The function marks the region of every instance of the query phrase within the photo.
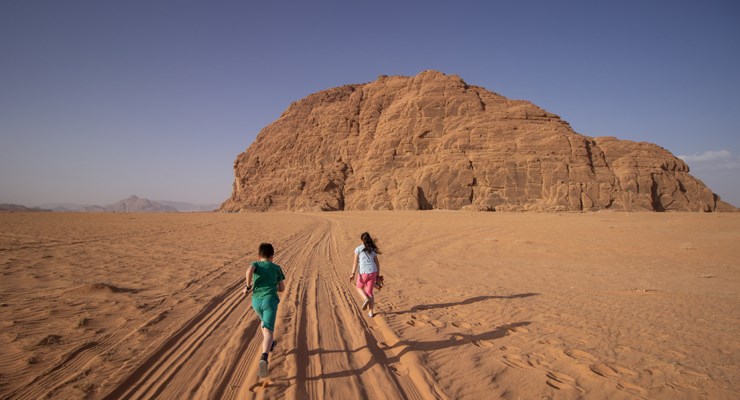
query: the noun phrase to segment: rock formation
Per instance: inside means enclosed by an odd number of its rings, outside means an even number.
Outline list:
[[[723,202],[700,181],[690,175],[688,166],[665,149],[653,144],[632,142],[609,137],[592,138],[574,132],[567,122],[527,101],[511,100],[483,88],[469,85],[457,76],[426,70],[415,77],[382,76],[372,83],[343,86],[316,93],[290,105],[280,118],[262,130],[246,151],[237,156],[234,165],[235,177],[232,196],[221,205],[222,211],[325,210],[412,210],[441,209],[561,211],[576,210],[596,210],[715,211],[733,207]]]
[[[0,203],[0,212],[11,212],[9,213],[18,212],[18,213],[25,212],[50,212],[53,210],[37,207],[28,207],[23,205],[7,203]]]
[[[112,212],[178,212],[178,210],[173,207],[164,205],[147,199],[140,198],[134,195],[133,195],[128,198],[111,205],[104,208],[105,211]]]

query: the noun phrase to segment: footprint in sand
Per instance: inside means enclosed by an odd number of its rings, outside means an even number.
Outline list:
[[[429,321],[430,326],[431,325],[438,328],[442,328],[445,327],[445,323],[441,321],[437,320],[433,320]]]
[[[530,354],[527,359],[527,363],[531,366],[535,368],[542,369],[547,369],[551,368],[551,365],[547,362],[545,360],[543,355],[539,354]]]
[[[610,367],[616,371],[621,375],[626,376],[638,376],[637,372],[631,369],[615,363],[610,363]]]
[[[681,367],[678,371],[680,374],[685,375],[696,378],[696,379],[703,380],[711,379],[710,376],[704,373],[695,370],[689,369],[685,367]]]
[[[55,345],[63,343],[62,336],[56,335],[48,335],[37,343],[35,347],[42,347]]]
[[[263,381],[257,382],[251,386],[249,390],[254,393],[259,393],[263,391],[271,384],[272,384],[272,381],[268,379],[264,379]]]
[[[630,376],[637,376],[636,372],[628,368],[612,363],[598,363],[590,366],[590,370],[595,373],[601,376],[608,378],[617,378],[625,375]]]
[[[431,319],[428,315],[422,314],[421,315],[417,315],[419,316],[412,315],[412,318],[417,318],[423,321],[429,321]]]
[[[602,363],[597,364],[590,365],[590,370],[594,373],[603,377],[610,378],[615,378],[619,376],[617,372],[607,365]]]
[[[398,363],[400,364],[391,365],[390,368],[393,373],[399,376],[406,376],[410,373],[409,372],[408,368],[402,364]]]
[[[616,385],[618,389],[632,394],[639,395],[643,396],[647,394],[647,390],[637,385],[625,382],[620,382]]]
[[[577,385],[575,379],[567,375],[562,373],[549,371],[546,375],[547,377],[546,384],[556,389],[561,390],[576,390],[582,393],[585,393],[585,391]]]
[[[575,349],[564,349],[564,354],[578,361],[590,362],[594,362],[597,358],[590,353]]]
[[[508,366],[520,369],[531,369],[530,365],[519,355],[515,354],[508,354],[503,356],[503,362]]]
[[[539,343],[548,345],[558,347],[563,345],[563,342],[561,340],[555,339],[542,339],[538,341],[540,342]]]
[[[674,382],[668,382],[664,384],[664,385],[678,391],[696,391],[701,390],[696,386],[684,383]]]
[[[669,353],[679,360],[683,360],[687,358],[687,355],[684,353],[674,350],[669,350]]]
[[[478,347],[491,348],[495,346],[495,345],[492,341],[488,340],[479,340],[471,342],[474,345]]]
[[[468,329],[472,328],[472,325],[468,323],[464,322],[454,322],[450,323],[450,325],[456,328],[459,328]]]
[[[411,326],[415,326],[416,324],[414,320],[412,319],[408,320],[407,319],[406,323]]]
[[[507,329],[509,332],[516,333],[525,333],[529,332],[529,330],[521,326],[509,326],[511,327],[507,327]]]

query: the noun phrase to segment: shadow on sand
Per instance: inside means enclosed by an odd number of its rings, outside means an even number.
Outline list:
[[[390,346],[383,342],[378,341],[373,335],[367,321],[361,320],[363,325],[366,345],[351,349],[333,350],[319,349],[291,349],[286,355],[302,353],[304,358],[335,353],[354,354],[363,351],[369,351],[372,355],[362,367],[347,370],[325,373],[315,376],[306,376],[302,374],[280,379],[273,383],[289,385],[293,380],[298,386],[297,391],[299,395],[307,394],[305,383],[309,381],[323,380],[356,376],[358,377],[376,365],[393,370],[391,366],[401,362],[401,357],[410,352],[425,352],[451,348],[468,345],[480,346],[487,342],[502,338],[512,333],[516,328],[531,325],[530,321],[525,321],[502,325],[492,330],[477,334],[456,333],[443,339],[428,341],[400,340]],[[541,293],[520,293],[522,294],[478,296],[456,302],[441,303],[415,306],[408,310],[382,313],[388,315],[396,315],[438,308],[451,307],[470,304],[483,301],[499,299],[520,299],[539,295]],[[402,386],[397,375],[392,372],[389,376],[399,388]],[[367,398],[367,393],[361,390],[360,396]],[[299,364],[298,368],[308,368]]]
[[[516,328],[528,325],[532,322],[525,321],[502,325],[490,331],[477,334],[456,333],[452,336],[444,339],[427,341],[401,340],[391,346],[377,340],[372,334],[367,323],[363,321],[366,345],[353,349],[334,350],[316,349],[292,349],[286,354],[302,353],[305,360],[312,356],[324,354],[341,353],[352,354],[362,351],[369,351],[372,355],[363,367],[342,371],[323,373],[317,376],[297,376],[286,378],[288,382],[295,380],[299,387],[298,394],[305,392],[305,382],[336,378],[342,378],[361,375],[375,365],[379,365],[384,368],[390,368],[390,366],[401,362],[401,358],[408,352],[424,352],[463,346],[470,344],[480,346],[487,342],[502,338],[511,333]],[[499,299],[518,299],[540,295],[538,293],[520,293],[511,295],[495,296],[478,296],[455,302],[417,305],[408,310],[383,313],[389,315],[396,315],[440,308],[452,307],[475,303],[483,301]],[[399,378],[394,374],[389,375],[400,388]]]
[[[331,350],[317,349],[309,351],[309,355],[314,355],[336,353],[354,353],[364,350],[370,351],[373,357],[362,367],[355,369],[322,374],[317,376],[305,377],[305,381],[312,381],[353,376],[358,376],[377,364],[389,366],[399,362],[404,354],[415,351],[431,351],[478,343],[484,341],[489,341],[502,338],[511,333],[514,328],[530,325],[529,320],[500,326],[493,330],[478,334],[465,334],[459,333],[455,334],[456,339],[446,339],[431,341],[420,341],[402,340],[391,346],[387,346],[380,343],[367,331],[365,331],[368,345],[351,350]],[[390,357],[384,352],[396,348],[402,348],[396,355]],[[288,377],[289,381],[298,377]],[[293,353],[297,350],[291,350],[288,354]]]
[[[530,297],[540,295],[540,293],[523,293],[519,294],[496,296],[495,295],[481,296],[474,297],[457,302],[452,302],[432,304],[422,305],[417,305],[408,310],[386,312],[387,315],[397,315],[428,310],[432,309],[443,308],[465,305],[488,300],[497,299],[516,299]]]

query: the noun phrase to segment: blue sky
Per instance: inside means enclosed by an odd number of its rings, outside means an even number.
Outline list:
[[[740,3],[735,1],[427,1],[320,2],[174,1],[38,1],[0,1],[0,201],[33,205],[55,202],[109,204],[133,194],[152,199],[218,204],[230,195],[235,156],[251,144],[259,130],[276,119],[291,102],[317,91],[346,84],[374,81],[379,75],[414,75],[429,68],[439,70],[513,99],[525,99],[563,117],[578,133],[656,143],[688,161],[694,175],[731,203],[740,206]]]

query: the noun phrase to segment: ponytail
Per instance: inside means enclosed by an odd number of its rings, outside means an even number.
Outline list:
[[[364,247],[363,251],[369,253],[373,251],[377,254],[381,254],[381,252],[374,242],[372,238],[368,232],[365,232],[361,234],[361,239],[365,247]]]

